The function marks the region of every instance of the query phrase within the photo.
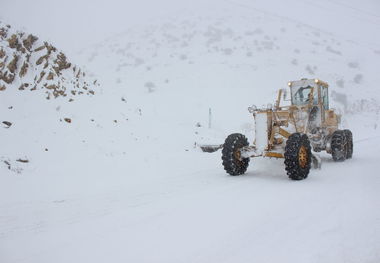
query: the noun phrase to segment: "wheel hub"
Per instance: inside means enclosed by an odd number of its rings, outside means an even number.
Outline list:
[[[235,151],[234,154],[235,158],[239,161],[241,161],[241,154],[240,149],[239,149]]]
[[[301,146],[299,150],[298,157],[299,164],[301,168],[305,168],[307,166],[308,156],[307,151],[305,146]]]

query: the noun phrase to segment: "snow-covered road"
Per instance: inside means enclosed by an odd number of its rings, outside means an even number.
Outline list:
[[[281,160],[267,159],[254,159],[246,175],[233,178],[225,174],[220,163],[220,152],[207,154],[196,151],[185,152],[177,157],[172,155],[173,169],[162,172],[170,162],[155,166],[156,171],[146,178],[140,174],[109,174],[96,178],[99,184],[78,180],[77,192],[61,179],[55,178],[56,182],[44,182],[48,185],[56,185],[62,191],[53,193],[26,178],[13,178],[11,185],[7,184],[8,189],[2,189],[0,225],[0,262],[229,262],[377,262],[380,258],[380,201],[379,197],[380,179],[377,171],[380,159],[374,146],[380,143],[379,137],[357,139],[354,158],[343,163],[333,163],[329,155],[323,155],[323,170],[313,170],[307,180],[292,182],[286,177]],[[18,191],[26,184],[32,193],[30,200],[26,193],[18,197],[9,198],[12,194],[22,194]],[[33,192],[34,186],[40,193]],[[135,181],[136,176],[143,177]]]

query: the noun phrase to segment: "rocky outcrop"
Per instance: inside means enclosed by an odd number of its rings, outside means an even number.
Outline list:
[[[43,91],[46,95],[47,99],[62,97],[67,97],[68,101],[73,101],[75,96],[82,95],[94,95],[98,85],[95,79],[89,79],[81,68],[72,64],[63,52],[59,50],[50,43],[40,41],[36,36],[22,32],[13,30],[10,25],[5,25],[0,20],[0,92],[12,89],[36,91]]]

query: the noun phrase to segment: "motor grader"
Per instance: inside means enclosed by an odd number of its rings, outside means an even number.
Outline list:
[[[253,116],[255,121],[255,138],[252,145],[249,145],[247,138],[243,134],[235,133],[228,136],[223,145],[222,154],[223,166],[227,173],[234,176],[244,174],[248,167],[250,158],[261,156],[265,157],[284,158],[285,169],[290,179],[295,180],[301,180],[307,178],[312,164],[312,160],[317,161],[321,159],[314,153],[324,151],[331,154],[334,161],[340,162],[353,157],[353,141],[352,132],[347,129],[342,130],[338,129],[341,116],[329,108],[328,83],[318,79],[303,79],[288,82],[288,89],[279,89],[276,104],[261,108],[254,106],[247,108]]]

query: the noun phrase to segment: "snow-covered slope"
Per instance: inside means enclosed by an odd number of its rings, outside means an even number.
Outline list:
[[[380,93],[377,87],[380,54],[376,48],[295,20],[285,9],[283,16],[224,2],[220,7],[193,15],[184,12],[146,26],[130,29],[93,47],[86,47],[74,58],[87,74],[101,83],[94,96],[77,96],[70,102],[64,97],[47,100],[43,94],[18,90],[20,82],[9,85],[0,95],[1,120],[13,123],[0,128],[1,147],[0,154],[0,262],[300,262],[376,262],[380,260],[379,188],[380,182],[376,172],[379,159],[376,146],[380,143],[378,130]],[[252,104],[260,105],[274,102],[276,89],[285,87],[288,80],[303,78],[321,78],[330,83],[331,106],[345,113],[342,125],[354,132],[354,158],[344,163],[335,163],[324,153],[322,170],[313,170],[307,180],[296,182],[287,180],[282,160],[253,159],[245,176],[229,177],[223,171],[219,152],[205,154],[195,147],[196,143],[221,143],[230,132],[243,132],[252,140],[252,120],[246,108]],[[8,50],[8,43],[2,40],[0,45]],[[70,84],[75,74],[64,79]],[[207,127],[211,108],[211,128]]]
[[[37,91],[38,94],[42,89],[46,95],[46,99],[56,98],[60,96],[68,97],[71,102],[74,96],[84,94],[93,95],[96,81],[85,77],[85,73],[77,66],[71,64],[67,59],[65,54],[49,43],[40,41],[36,36],[19,31],[15,31],[11,26],[5,24],[0,21],[0,90],[4,93],[14,93],[15,88],[21,91]],[[1,94],[6,96],[9,94]]]
[[[252,104],[260,106],[275,101],[275,91],[286,86],[287,81],[303,78],[318,78],[328,81],[331,87],[332,106],[348,113],[367,111],[378,111],[380,95],[376,87],[380,80],[376,70],[379,66],[380,55],[376,49],[345,39],[311,26],[283,17],[272,16],[256,10],[236,8],[240,15],[231,15],[230,10],[214,9],[212,14],[191,16],[184,14],[147,26],[132,29],[82,52],[81,60],[92,72],[101,72],[98,78],[112,87],[112,91],[124,94],[129,100],[149,108],[155,103],[155,113],[159,119],[174,123],[189,122],[207,125],[208,109],[212,108],[214,127],[224,132],[223,136],[232,131],[244,129],[247,120],[246,107]]]

